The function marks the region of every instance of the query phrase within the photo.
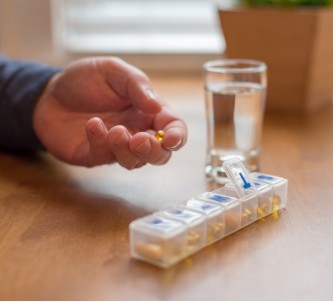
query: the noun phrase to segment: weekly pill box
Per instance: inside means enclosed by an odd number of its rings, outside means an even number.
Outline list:
[[[193,197],[174,206],[133,221],[130,225],[130,251],[132,257],[155,265],[164,268],[168,268],[186,257],[248,225],[261,218],[286,207],[287,201],[288,180],[281,177],[260,173],[248,173],[241,161],[235,157],[224,162],[223,167],[228,177],[229,181],[225,186],[211,192],[205,192]]]

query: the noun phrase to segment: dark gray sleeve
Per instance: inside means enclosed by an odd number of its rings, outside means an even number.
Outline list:
[[[43,148],[35,134],[32,123],[32,118],[35,105],[40,95],[48,81],[53,75],[61,70],[60,68],[50,67],[38,63],[30,62],[9,60],[8,58],[0,55],[0,149],[15,150],[34,150]]]

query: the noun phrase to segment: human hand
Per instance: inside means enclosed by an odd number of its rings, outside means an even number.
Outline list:
[[[141,71],[117,58],[109,57],[107,58],[90,58],[76,61],[51,78],[39,99],[34,112],[33,121],[35,132],[45,148],[57,158],[71,164],[89,167],[104,164],[117,162],[127,169],[139,168],[147,163],[158,165],[164,164],[170,159],[172,152],[179,149],[185,144],[187,137],[186,125],[167,105],[162,103],[152,90],[149,78]],[[159,142],[153,134],[159,130],[163,130],[165,134],[163,142]]]

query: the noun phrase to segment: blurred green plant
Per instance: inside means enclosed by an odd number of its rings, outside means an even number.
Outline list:
[[[301,6],[328,6],[333,5],[333,0],[240,0],[241,3],[246,5],[255,6],[286,6],[290,7]]]

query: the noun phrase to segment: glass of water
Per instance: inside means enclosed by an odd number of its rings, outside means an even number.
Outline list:
[[[226,59],[222,60],[207,62],[204,66],[205,74],[205,98],[207,129],[207,153],[205,171],[207,177],[219,183],[225,183],[227,178],[222,166],[224,161],[232,156],[241,159],[250,172],[259,171],[259,161],[262,129],[266,96],[267,77],[266,72],[267,67],[265,63],[259,61],[243,59]]]

